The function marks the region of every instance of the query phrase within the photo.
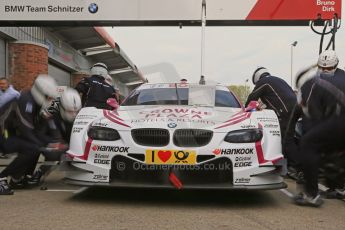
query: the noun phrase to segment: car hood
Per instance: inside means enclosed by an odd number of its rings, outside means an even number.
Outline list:
[[[131,128],[187,128],[208,129],[222,124],[228,121],[232,118],[241,114],[243,114],[243,110],[239,108],[211,107],[185,106],[159,106],[161,107],[153,106],[121,106],[115,113],[115,122],[117,121],[121,122],[120,126],[126,125]]]

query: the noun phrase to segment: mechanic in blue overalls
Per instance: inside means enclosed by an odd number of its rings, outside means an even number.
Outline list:
[[[279,120],[282,141],[283,151],[284,156],[286,157],[290,166],[296,167],[297,161],[298,147],[295,142],[294,137],[295,126],[298,118],[298,116],[295,116],[295,109],[298,109],[297,102],[296,94],[292,89],[283,79],[270,75],[267,69],[263,67],[258,67],[254,72],[252,77],[252,81],[255,86],[253,90],[248,97],[245,106],[247,107],[250,101],[258,101],[259,99],[265,104],[267,109],[272,109],[276,114]]]
[[[9,195],[13,194],[13,188],[17,189],[27,187],[29,184],[29,179],[26,175],[32,175],[35,169],[40,153],[40,148],[47,146],[51,143],[51,138],[40,131],[46,125],[45,120],[41,119],[40,112],[45,106],[49,105],[52,99],[57,95],[56,90],[57,85],[54,79],[47,75],[39,75],[34,82],[31,90],[22,92],[18,100],[11,101],[4,105],[1,112],[0,121],[0,148],[6,153],[18,153],[17,157],[0,173],[0,195]],[[7,181],[9,176],[11,179],[9,185]],[[6,128],[8,132],[3,132]]]
[[[115,98],[116,91],[112,85],[106,82],[106,78],[108,77],[108,71],[107,66],[103,63],[95,63],[91,69],[91,76],[83,78],[77,85],[75,88],[81,95],[82,101],[82,107],[95,107],[99,109],[113,109],[107,103],[108,98]]]
[[[299,154],[305,181],[304,187],[304,191],[294,197],[295,204],[306,205],[317,207],[322,205],[323,201],[318,191],[318,170],[320,162],[321,153],[328,152],[340,149],[345,150],[344,138],[345,134],[345,72],[337,67],[339,60],[334,50],[327,50],[320,54],[318,61],[318,70],[316,76],[305,83],[301,88],[301,93],[298,98],[299,104],[302,106],[304,115],[308,117],[311,128],[303,135],[300,141],[300,152]]]
[[[71,88],[66,88],[60,96],[53,100],[49,107],[45,108],[42,112],[42,116],[44,116],[48,121],[48,123],[50,134],[55,143],[59,143],[60,145],[58,149],[60,151],[46,151],[42,153],[45,157],[45,161],[60,161],[61,155],[67,149],[70,142],[70,138],[74,121],[77,115],[81,108],[81,101],[79,93],[75,89]],[[38,168],[32,176],[30,181],[36,184],[40,184],[42,175],[46,175],[50,172],[53,166],[44,164]]]

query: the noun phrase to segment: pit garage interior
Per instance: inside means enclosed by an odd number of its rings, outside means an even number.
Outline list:
[[[119,89],[122,96],[126,96],[133,89],[145,81],[143,76],[135,65],[115,41],[110,36],[103,27],[63,27],[0,27],[0,75],[9,77],[15,87],[20,90],[30,87],[37,75],[41,73],[50,75],[56,79],[57,83],[61,86],[75,86],[80,79],[90,74],[90,69],[94,63],[101,62],[105,63],[108,67],[109,73],[112,77],[117,88]]]

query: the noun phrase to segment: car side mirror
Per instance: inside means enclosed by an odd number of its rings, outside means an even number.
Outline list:
[[[250,102],[246,108],[245,107],[245,112],[253,112],[251,111],[261,110],[260,105],[261,104],[257,101],[250,101]]]
[[[119,105],[115,98],[108,98],[107,100],[107,104],[113,108],[115,111],[119,106]]]

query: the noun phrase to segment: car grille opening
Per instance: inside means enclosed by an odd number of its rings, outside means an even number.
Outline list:
[[[233,184],[233,168],[231,160],[227,158],[219,158],[197,165],[148,165],[123,156],[115,156],[112,160],[112,167],[110,173],[110,182],[120,182],[148,185],[161,185],[172,186],[168,176],[172,171],[184,185],[215,185],[223,183]],[[121,168],[117,167],[121,164]]]
[[[151,128],[145,128],[143,129],[135,129],[131,130],[131,134],[133,139],[137,144],[145,146],[157,146],[155,147],[161,146],[165,146],[169,144],[170,134],[169,136],[169,131],[165,129]]]
[[[197,129],[176,129],[174,133],[173,140],[175,145],[181,147],[199,147],[207,145],[211,140],[213,136],[213,132],[209,130]]]

